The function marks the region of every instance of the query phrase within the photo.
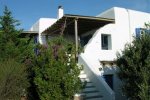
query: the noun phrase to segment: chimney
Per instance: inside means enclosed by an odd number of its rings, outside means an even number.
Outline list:
[[[58,14],[57,19],[61,19],[59,18],[63,17],[64,13],[63,7],[62,6],[58,6]]]

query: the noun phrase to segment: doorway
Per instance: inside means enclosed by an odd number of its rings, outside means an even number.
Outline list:
[[[106,82],[110,87],[113,91],[113,75],[111,74],[107,74],[109,75],[103,75],[103,77]]]

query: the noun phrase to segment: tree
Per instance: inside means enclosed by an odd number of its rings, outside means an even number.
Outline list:
[[[73,96],[73,95],[79,91],[81,87],[81,83],[79,77],[80,69],[77,65],[75,59],[75,58],[73,55],[75,50],[73,45],[71,42],[67,41],[62,37],[58,37],[49,42],[49,44],[47,45],[40,45],[38,48],[39,52],[35,59],[34,66],[35,75],[34,82],[37,87],[36,89],[41,100],[70,100]]]
[[[139,37],[135,38],[135,40],[131,43],[133,44],[127,44],[125,48],[122,52],[122,54],[119,54],[117,58],[117,65],[120,69],[118,75],[120,79],[124,82],[122,89],[123,93],[131,100],[150,100],[150,30],[150,25],[148,24],[146,24],[146,28],[144,30],[143,28],[142,35]]]
[[[14,19],[12,16],[12,14],[6,6],[3,13],[5,15],[0,16],[0,61],[1,67],[0,65],[0,70],[3,71],[0,75],[1,75],[0,78],[2,84],[1,85],[1,90],[5,90],[6,91],[1,91],[1,97],[4,97],[8,99],[14,99],[19,98],[21,93],[22,89],[27,90],[28,86],[29,86],[28,79],[28,73],[26,70],[30,69],[26,66],[30,65],[31,63],[29,64],[29,60],[30,60],[33,54],[32,52],[33,47],[30,45],[31,39],[29,38],[20,38],[19,36],[22,30],[15,28],[19,25],[19,21]],[[7,84],[7,86],[3,85],[6,84]],[[10,80],[11,82],[8,81]],[[6,63],[6,67],[5,65]],[[27,68],[24,68],[25,67]]]
[[[24,62],[26,59],[31,58],[32,58],[34,54],[33,47],[33,39],[28,36],[27,36],[24,38],[20,37],[20,33],[24,30],[16,28],[20,25],[19,21],[13,18],[12,15],[11,11],[9,10],[7,6],[5,6],[3,14],[5,15],[1,16],[0,17],[0,53],[1,51],[0,56],[2,58],[18,58],[19,61],[20,59],[20,62]]]
[[[2,16],[0,16],[0,31],[1,29],[0,36],[0,52],[4,52],[2,53],[0,53],[0,57],[3,58],[5,58],[9,56],[10,58],[10,56],[13,57],[17,56],[18,50],[19,49],[15,47],[18,45],[19,40],[18,36],[21,30],[17,30],[16,27],[17,26],[19,25],[19,22],[12,17],[11,13],[7,7],[5,5],[4,13],[3,11],[4,15]]]

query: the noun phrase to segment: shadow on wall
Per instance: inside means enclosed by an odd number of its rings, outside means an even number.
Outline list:
[[[116,75],[114,74],[117,72],[117,68],[113,65],[112,64],[110,65],[105,65],[101,66],[103,67],[103,76],[102,76],[106,82],[110,87],[113,91],[114,89],[114,79]]]
[[[104,74],[115,74],[117,71],[117,67],[115,65],[111,64],[107,65],[102,65],[103,73]]]
[[[102,65],[103,72],[103,76],[102,76],[105,81],[109,86],[115,93],[116,100],[121,100],[119,99],[126,100],[125,94],[124,96],[121,89],[122,85],[122,82],[119,78],[117,74],[119,70],[118,67],[114,64],[104,64],[106,65]]]
[[[87,32],[80,36],[80,43],[82,47],[83,47],[89,43],[92,38],[93,38],[95,33],[97,30],[98,29],[93,29],[95,30],[92,30],[88,32]]]

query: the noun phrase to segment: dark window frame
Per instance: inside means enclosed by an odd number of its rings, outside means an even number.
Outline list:
[[[109,34],[101,34],[101,49],[104,50],[111,50],[112,49],[111,46],[112,42],[111,44],[111,35]]]

